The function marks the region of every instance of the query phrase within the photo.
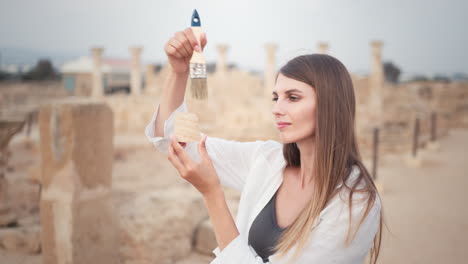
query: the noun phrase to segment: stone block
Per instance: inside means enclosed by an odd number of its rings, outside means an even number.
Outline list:
[[[27,169],[28,173],[28,179],[33,183],[41,184],[41,179],[42,179],[41,175],[41,171],[42,171],[40,167],[30,167]]]
[[[0,229],[0,246],[7,251],[20,253],[27,254],[37,254],[41,251],[40,234],[40,226],[29,226],[31,227],[12,228]]]
[[[201,196],[193,187],[175,187],[155,192],[134,194],[120,204],[119,212],[120,226],[120,253],[124,263],[138,263],[142,264],[151,263],[173,263],[184,258],[193,251],[193,237],[197,226],[204,220],[208,218],[208,214]]]
[[[17,217],[15,213],[13,212],[8,208],[0,208],[0,227],[3,227],[15,224],[17,221]]]
[[[39,117],[41,163],[41,175],[42,189],[40,205],[41,237],[43,252],[42,257],[43,263],[53,264],[58,263],[83,264],[92,263],[118,263],[119,259],[118,250],[117,225],[111,195],[113,151],[113,113],[106,104],[91,99],[67,99],[41,106]]]
[[[216,238],[213,227],[209,218],[208,220],[203,221],[198,227],[195,233],[195,250],[199,253],[206,255],[213,255],[212,251],[218,246]]]
[[[82,185],[87,188],[92,188],[98,186],[111,186],[112,166],[113,138],[113,114],[111,110],[107,105],[94,100],[76,99],[64,99],[51,104],[41,106],[39,116],[40,141],[42,161],[42,180],[44,188],[48,188],[54,176],[69,163],[75,164],[74,169],[79,178]]]

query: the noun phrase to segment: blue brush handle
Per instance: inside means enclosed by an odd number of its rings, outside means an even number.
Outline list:
[[[194,9],[191,20],[191,27],[201,27],[201,21],[198,13],[196,9]]]

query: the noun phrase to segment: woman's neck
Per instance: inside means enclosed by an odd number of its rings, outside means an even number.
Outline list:
[[[302,190],[308,185],[312,184],[313,180],[313,175],[315,155],[315,137],[311,137],[306,139],[296,142],[298,148],[300,152],[301,170],[300,168],[299,177]]]

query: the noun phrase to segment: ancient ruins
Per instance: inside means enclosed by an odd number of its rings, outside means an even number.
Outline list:
[[[130,94],[122,93],[109,94],[105,92],[107,71],[103,66],[106,50],[102,47],[92,47],[90,51],[92,64],[92,72],[69,73],[75,82],[73,91],[64,89],[65,83],[0,83],[0,250],[27,255],[36,255],[45,263],[178,263],[209,263],[216,241],[202,198],[188,183],[177,177],[176,172],[165,158],[154,150],[142,132],[156,109],[168,71],[167,65],[159,69],[154,65],[143,65],[140,58],[145,48],[133,45],[129,49],[130,65]],[[410,167],[424,166],[424,159],[420,154],[420,149],[438,150],[438,140],[446,136],[452,128],[468,128],[468,82],[425,81],[394,84],[385,81],[382,58],[385,47],[381,41],[370,42],[371,66],[369,77],[352,74],[357,100],[357,133],[365,162],[375,173],[380,158],[390,154],[403,156]],[[277,68],[276,57],[278,46],[274,43],[266,43],[265,47],[265,64],[262,76],[228,66],[229,44],[218,44],[216,69],[208,74],[208,101],[199,102],[186,95],[188,109],[199,116],[202,131],[211,136],[242,141],[279,139],[271,112],[271,93]],[[226,189],[228,204],[235,217],[239,193]],[[325,54],[329,52],[328,42],[317,45],[317,52]],[[15,158],[15,152],[21,153],[26,161]],[[378,176],[376,180],[381,191],[385,189]]]

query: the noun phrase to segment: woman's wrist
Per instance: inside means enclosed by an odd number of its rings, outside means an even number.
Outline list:
[[[169,72],[162,93],[163,98],[168,98],[168,102],[171,106],[175,107],[180,105],[183,101],[188,80],[189,72],[175,72],[169,65]]]
[[[205,193],[202,193],[203,199],[204,197],[205,202],[211,201],[215,201],[221,199],[225,199],[224,192],[222,188],[221,187],[217,187]]]
[[[188,67],[186,71],[182,71],[184,72],[174,70],[170,64],[169,65],[169,69],[170,73],[174,75],[177,79],[188,79],[189,73],[190,73],[190,69]]]

